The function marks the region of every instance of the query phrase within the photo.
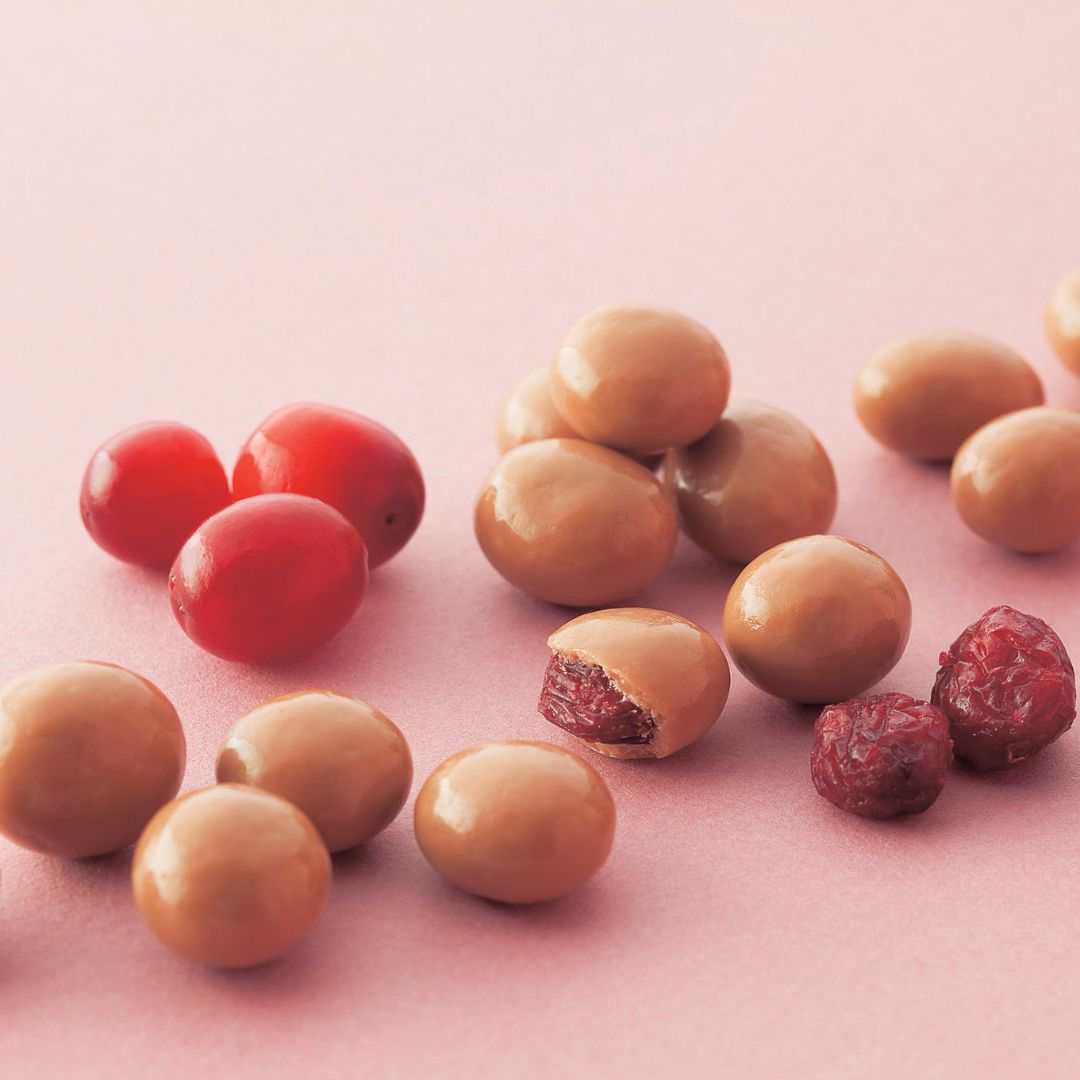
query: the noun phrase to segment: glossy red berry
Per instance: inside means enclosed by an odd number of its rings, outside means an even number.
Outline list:
[[[186,539],[208,518],[231,502],[225,471],[209,442],[199,433],[179,423],[155,422],[129,428],[110,438],[95,451],[84,473],[80,497],[81,516],[88,533],[103,550],[124,561],[158,569],[168,569]]]
[[[814,743],[811,754],[811,774],[818,792],[841,810],[864,817],[881,819],[925,811],[936,799],[943,787],[953,754],[947,719],[938,707],[897,692],[850,700],[824,708],[816,723]]]
[[[356,530],[334,508],[309,497],[284,494],[258,496],[238,502],[206,521],[183,546],[172,569],[168,585],[174,614],[187,635],[204,649],[226,659],[258,663],[297,657],[327,642],[345,626],[362,599],[368,577],[365,545]]]
[[[968,627],[940,658],[940,666],[930,700],[948,715],[957,756],[982,770],[1010,767],[1038,752],[1070,728],[1076,714],[1076,686],[1073,665],[1058,635],[1042,620],[1004,605],[990,609]]]
[[[418,463],[406,445],[390,431],[374,421],[344,409],[316,404],[293,404],[280,409],[264,420],[243,446],[233,472],[233,495],[238,499],[271,492],[290,492],[315,497],[335,507],[351,522],[365,540],[372,570],[388,560],[403,547],[417,529],[424,509],[425,489]]]

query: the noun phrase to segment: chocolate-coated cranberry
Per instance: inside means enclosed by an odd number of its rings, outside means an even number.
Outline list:
[[[356,530],[333,507],[304,495],[262,495],[238,502],[205,522],[185,544],[171,571],[169,585],[174,614],[187,635],[206,650],[231,661],[268,662],[299,656],[325,643],[342,629],[361,601],[368,579],[365,546]]]
[[[724,611],[724,639],[732,660],[754,685],[777,697],[807,704],[826,704],[856,697],[883,678],[896,665],[907,643],[911,624],[911,603],[906,588],[894,569],[879,554],[856,542],[839,536],[811,536],[790,541],[767,551],[743,570],[730,589]]]
[[[0,833],[25,848],[53,856],[85,857],[114,852],[135,841],[153,814],[177,793],[184,771],[186,755],[184,733],[175,709],[158,688],[135,673],[109,663],[66,662],[31,669],[0,687]]]
[[[577,439],[548,439],[523,444],[505,454],[486,479],[475,505],[474,522],[478,543],[492,566],[513,585],[535,596],[566,606],[587,607],[609,604],[626,598],[648,585],[669,562],[677,537],[677,520],[673,506],[656,477],[621,453]]]
[[[410,751],[402,732],[381,712],[362,701],[326,691],[311,691],[292,694],[269,701],[246,715],[233,728],[217,759],[217,781],[247,784],[280,795],[308,815],[331,852],[342,851],[366,842],[383,830],[398,815],[407,798],[413,775]]]
[[[1069,409],[1035,407],[1007,414],[980,428],[958,449],[951,472],[951,489],[954,503],[962,519],[975,533],[994,544],[1025,553],[1042,553],[1060,550],[1080,538],[1080,413]]]
[[[1080,375],[1080,267],[1063,277],[1053,291],[1045,311],[1045,329],[1051,345],[1063,364],[1075,374]]]
[[[345,409],[315,404],[295,404],[281,408],[263,421],[243,446],[233,472],[234,498],[241,499],[260,494],[288,492],[315,497],[335,507],[353,524],[365,541],[371,570],[387,561],[405,545],[418,527],[424,509],[425,491],[419,465],[408,447],[391,431],[374,421]]]
[[[167,569],[185,541],[203,521],[230,503],[230,493],[223,467],[209,442],[197,432],[179,423],[157,422],[132,427],[108,439],[94,452],[83,477],[80,497],[81,517],[88,532],[99,546],[120,560],[157,569]]]
[[[545,742],[508,741],[487,743],[458,752],[437,768],[424,784],[415,804],[415,834],[422,852],[431,865],[457,887],[482,897],[516,905],[561,898],[582,885],[600,869],[611,850],[615,826],[615,806],[607,787],[596,772],[578,756]]]
[[[615,305],[591,311],[574,323],[551,362],[551,395],[558,413],[585,439],[635,454],[653,454],[700,439],[717,422],[727,403],[731,379],[728,359],[721,345],[705,326],[675,311],[638,305]]]
[[[1069,729],[1076,715],[1076,689],[1073,665],[1058,635],[1042,620],[1004,605],[991,609],[969,626],[940,658],[940,666],[930,700],[948,716],[957,756],[983,770],[1009,767],[1037,753]]]
[[[746,564],[778,544],[798,537],[826,532],[833,518],[837,501],[837,484],[830,458],[812,431],[796,417],[772,406],[752,401],[731,402],[717,425],[696,443],[670,451],[665,460],[664,481],[675,496],[684,530],[698,544],[718,558]]]
[[[331,877],[330,857],[315,827],[297,807],[278,796],[250,787],[225,784],[192,793],[163,807],[148,824],[136,848],[132,870],[133,893],[142,918],[163,944],[194,962],[222,968],[246,968],[281,957],[309,931],[321,913]]]
[[[568,622],[547,639],[552,652],[539,699],[539,712],[549,721],[578,737],[596,752],[616,758],[664,758],[698,740],[713,724],[724,708],[731,683],[727,659],[716,640],[702,628],[674,613],[644,608],[621,608],[591,612]]]
[[[551,395],[549,366],[545,365],[528,373],[514,387],[500,410],[496,426],[496,441],[500,453],[505,453],[519,445],[543,439],[564,437],[575,438],[579,435],[556,409]]]
[[[934,802],[942,790],[953,755],[947,719],[938,707],[897,692],[846,701],[823,709],[815,725],[815,739],[811,754],[811,775],[819,793],[843,811],[865,817],[882,819],[923,812]]]
[[[963,331],[936,331],[905,336],[886,343],[871,356],[856,379],[854,397],[856,413],[869,434],[890,449],[914,458],[935,461],[950,461],[962,443],[981,426],[1008,412],[1042,404],[1045,394],[1038,375],[1024,359],[1007,346]]]

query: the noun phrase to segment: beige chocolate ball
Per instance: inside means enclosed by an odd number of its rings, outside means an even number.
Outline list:
[[[135,673],[109,663],[66,662],[32,669],[0,687],[0,833],[20,846],[49,855],[84,857],[114,852],[134,842],[154,813],[177,793],[185,769],[185,738],[175,709],[156,686]]]
[[[801,536],[825,532],[833,520],[837,502],[837,484],[832,464],[823,446],[803,422],[783,410],[755,401],[732,401],[718,424],[703,438],[690,445],[670,451],[665,460],[665,482],[675,496],[684,530],[696,543],[719,559],[746,563],[777,544]]]
[[[1054,289],[1046,308],[1044,320],[1047,336],[1055,352],[1065,366],[1080,376],[1080,267],[1065,276]]]
[[[551,364],[551,391],[557,410],[583,438],[622,450],[649,454],[691,442],[703,436],[718,420],[726,405],[730,387],[730,370],[725,352],[709,330],[688,317],[666,309],[630,305],[603,307],[584,316],[571,328]]]
[[[243,717],[233,728],[218,756],[217,781],[252,785],[287,799],[308,815],[332,853],[366,843],[390,824],[406,802],[412,779],[412,762],[408,745],[400,730],[381,712],[362,701],[326,691],[293,693],[267,702]]]
[[[882,679],[900,659],[911,631],[911,606],[907,589],[892,567],[880,556],[860,543],[838,536],[812,536],[789,541],[766,552],[746,567],[731,587],[724,610],[724,637],[732,660],[751,682],[776,697],[805,704],[829,704],[855,697]]]
[[[135,901],[146,924],[165,945],[194,962],[221,968],[248,968],[282,956],[310,930],[322,909],[332,875],[327,849],[309,819],[291,803],[260,789],[238,785],[221,785],[192,793],[163,807],[151,820],[137,846],[132,873]]]
[[[855,409],[866,430],[882,444],[904,455],[930,461],[949,461],[963,441],[979,427],[1002,414],[1043,403],[1044,393],[1039,377],[1026,361],[1005,345],[971,334],[951,330],[910,335],[890,341],[871,356],[856,379],[854,394]]]
[[[574,619],[555,631],[546,642],[552,651],[540,696],[539,710],[546,719],[580,738],[591,749],[606,756],[620,758],[664,758],[698,740],[721,715],[730,689],[730,674],[726,658],[716,640],[700,626],[678,615],[653,609],[621,608],[593,612]]]
[[[527,443],[508,452],[491,472],[477,499],[474,522],[477,539],[487,559],[509,582],[530,594],[558,604],[579,607],[605,606],[626,598],[647,586],[669,562],[677,537],[677,521],[672,502],[653,473],[617,452],[579,440],[559,439]]]
[[[984,426],[966,441],[956,456],[951,473],[952,497],[964,522],[981,537],[1003,547],[1026,553],[1044,553],[1062,549],[1080,537],[1080,413],[1045,406],[1012,413]]]
[[[544,742],[509,741],[484,743],[454,754],[434,771],[420,791],[415,808],[415,831],[420,848],[431,865],[457,887],[487,899],[517,904],[559,899],[581,886],[601,868],[612,847],[616,811],[607,787],[592,767],[575,754]]]
[[[578,434],[556,409],[551,393],[549,364],[533,370],[518,382],[501,408],[496,424],[496,440],[500,453],[505,453],[519,445],[544,439],[565,437],[578,438]]]

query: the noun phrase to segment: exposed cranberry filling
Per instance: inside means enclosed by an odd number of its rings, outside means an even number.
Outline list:
[[[554,651],[547,667],[538,705],[540,713],[550,722],[585,740],[609,744],[644,744],[650,742],[655,732],[655,718],[625,697],[601,667],[569,658]]]

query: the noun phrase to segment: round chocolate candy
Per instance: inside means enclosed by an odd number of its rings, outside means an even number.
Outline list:
[[[745,568],[730,589],[724,611],[724,637],[732,660],[751,682],[776,697],[805,704],[829,704],[855,697],[887,675],[902,655],[910,631],[911,605],[906,587],[891,566],[879,555],[857,542],[838,536],[810,536],[783,543],[760,556]]]
[[[9,681],[0,691],[0,833],[24,848],[51,855],[82,858],[116,851],[135,841],[153,814],[176,794],[183,776],[186,755],[184,734],[175,709],[157,687],[133,672],[108,663],[69,662],[35,668]]]
[[[1080,376],[1080,267],[1067,275],[1058,283],[1049,300],[1044,319],[1047,336],[1055,352],[1065,366]]]
[[[712,333],[698,322],[676,312],[659,308],[630,305],[602,307],[582,317],[570,330],[551,364],[551,392],[557,410],[583,438],[625,451],[650,454],[692,442],[705,434],[718,420],[727,402],[730,386],[730,371],[726,354]]]
[[[609,790],[594,769],[578,756],[548,743],[510,741],[486,743],[458,752],[437,768],[422,787],[415,806],[415,829],[418,843],[428,862],[455,886],[487,899],[518,904],[553,900],[567,895],[590,879],[607,859],[614,837],[615,809]]]
[[[496,425],[496,440],[500,453],[505,453],[519,445],[544,439],[565,437],[576,438],[578,434],[556,409],[551,393],[549,365],[545,365],[533,370],[518,382],[501,408]]]
[[[1020,552],[1041,553],[1059,550],[1080,537],[1080,412],[1039,406],[1004,416],[979,429],[960,449],[952,466],[951,485],[953,500],[963,520],[978,535],[995,544]]]
[[[615,451],[580,440],[556,439],[523,444],[503,456],[480,491],[475,509],[475,533],[486,558],[507,580],[527,593],[558,604],[580,607],[604,606],[623,599],[646,587],[669,562],[677,536],[677,519],[672,503],[653,473]]]
[[[539,700],[539,710],[546,719],[574,735],[600,754],[618,758],[665,758],[695,741],[711,727],[723,710],[731,684],[727,660],[715,639],[697,624],[672,613],[650,609],[626,608],[597,611],[578,617],[554,632],[546,642],[552,651]]]
[[[697,544],[720,559],[746,563],[780,542],[825,531],[832,522],[837,502],[836,478],[829,457],[811,430],[797,418],[778,408],[752,401],[731,402],[720,421],[704,438],[688,446],[670,451],[665,460],[665,482],[675,495],[684,530]]]
[[[331,853],[365,843],[389,825],[403,807],[413,779],[410,750],[400,730],[381,712],[360,700],[325,691],[311,691],[292,694],[269,701],[244,716],[231,731],[216,761],[218,782],[248,784],[283,797],[301,809],[311,819]]]
[[[281,797],[250,787],[230,784],[197,791],[163,807],[151,820],[137,846],[132,873],[135,899],[144,921],[165,945],[193,961],[215,967],[242,968],[264,963],[283,955],[310,930],[322,909],[331,878],[330,857],[315,827],[301,811]]]
[[[890,341],[871,356],[856,379],[854,397],[856,412],[867,431],[885,446],[907,456],[930,461],[949,461],[963,441],[982,425],[1002,414],[1043,403],[1044,393],[1040,379],[1028,363],[1005,345],[965,332],[941,331],[912,335]]]

